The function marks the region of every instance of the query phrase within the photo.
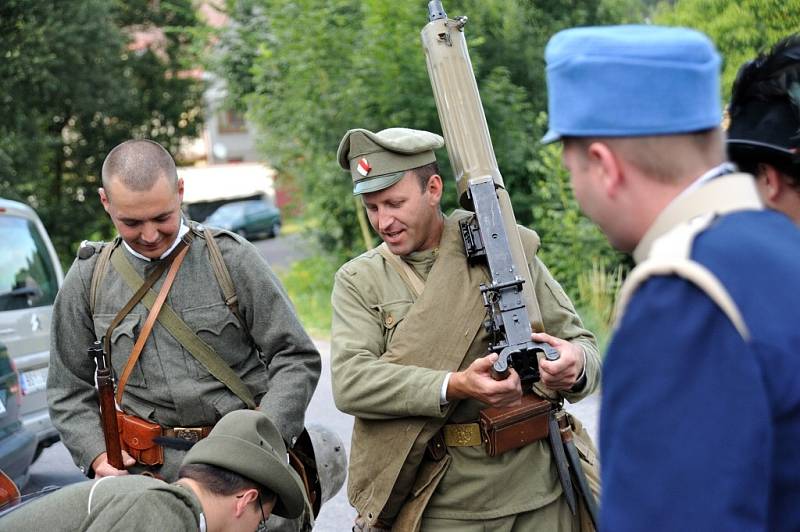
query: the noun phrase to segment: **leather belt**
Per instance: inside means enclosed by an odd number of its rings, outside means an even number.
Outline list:
[[[479,423],[466,423],[462,424],[445,424],[442,429],[445,445],[449,447],[456,447],[479,446],[484,444]]]
[[[186,427],[162,428],[162,435],[166,437],[182,439],[188,442],[194,443],[208,436],[213,426],[205,426],[201,427]]]

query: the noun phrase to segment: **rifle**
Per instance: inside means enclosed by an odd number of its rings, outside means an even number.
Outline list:
[[[472,263],[487,263],[492,280],[480,288],[488,316],[485,326],[490,335],[490,350],[500,355],[493,367],[493,375],[499,379],[506,378],[510,366],[516,370],[525,386],[539,380],[538,356],[541,352],[548,360],[557,360],[560,354],[549,344],[531,341],[532,330],[544,331],[532,286],[532,280],[508,194],[498,167],[463,32],[467,17],[448,18],[439,0],[428,2],[429,23],[422,30],[423,47],[446,145],[455,176],[461,206],[476,213],[474,217],[460,224],[468,260]]]
[[[114,393],[114,380],[110,363],[100,341],[95,341],[88,349],[88,357],[96,361],[96,379],[99,397],[100,412],[108,462],[111,466],[121,470],[125,469],[122,458],[121,446],[117,421],[117,414]]]

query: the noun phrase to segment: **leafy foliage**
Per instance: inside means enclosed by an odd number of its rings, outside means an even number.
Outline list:
[[[181,74],[189,63],[195,61],[198,22],[190,0],[175,0],[162,10],[156,3],[145,0],[122,1],[86,0],[75,2],[8,0],[0,3],[0,130],[0,196],[27,202],[36,209],[46,225],[62,258],[70,256],[73,245],[83,238],[99,238],[111,235],[111,224],[102,211],[95,191],[100,183],[100,170],[105,154],[118,143],[132,137],[148,137],[175,151],[181,138],[195,136],[201,123],[199,114],[203,85],[197,79]],[[162,27],[165,40],[158,46],[134,49],[130,46],[135,30],[149,30]]]
[[[722,98],[728,102],[732,85],[739,68],[743,63],[756,57],[759,52],[767,50],[782,38],[800,29],[800,2],[793,0],[679,0],[673,4],[660,2],[654,16],[654,21],[661,24],[680,25],[694,28],[704,32],[713,40],[724,59],[722,78]]]
[[[260,146],[272,165],[302,185],[308,207],[318,221],[318,236],[323,247],[344,259],[363,251],[349,174],[338,167],[335,156],[339,141],[349,128],[366,128],[374,131],[397,125],[441,132],[419,35],[427,20],[426,2],[388,2],[382,0],[228,0],[228,11],[235,24],[221,35],[222,52],[216,65],[227,82],[233,102],[241,106],[260,130]],[[469,14],[466,36],[499,165],[520,223],[534,226],[545,239],[545,251],[551,248],[547,238],[558,237],[558,243],[572,241],[572,230],[590,231],[591,224],[579,216],[574,201],[550,204],[550,198],[541,195],[560,185],[549,181],[560,167],[556,157],[549,166],[541,164],[539,139],[544,132],[544,123],[537,117],[546,108],[543,49],[550,36],[560,29],[578,24],[597,24],[638,20],[643,10],[639,0],[575,0],[564,4],[537,0],[456,0],[443,2],[450,15]],[[574,295],[577,289],[576,245],[590,265],[590,257],[613,255],[595,229],[595,238],[548,255],[549,264],[568,278],[562,280]],[[446,178],[444,209],[456,207],[455,184]],[[438,154],[442,175],[452,175],[445,152]],[[601,250],[588,250],[596,244]]]

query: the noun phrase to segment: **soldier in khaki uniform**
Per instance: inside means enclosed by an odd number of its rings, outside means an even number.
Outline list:
[[[234,411],[221,419],[208,437],[195,445],[185,456],[177,481],[171,484],[151,477],[138,475],[103,478],[71,485],[12,510],[0,520],[0,530],[17,532],[49,530],[92,531],[144,531],[195,532],[252,531],[272,514],[292,518],[299,516],[304,509],[304,495],[301,480],[288,464],[286,449],[279,432],[264,414],[253,411]]]
[[[522,395],[517,373],[502,381],[493,380],[489,371],[497,355],[487,353],[489,339],[482,325],[485,313],[478,285],[487,280],[484,268],[468,266],[457,221],[471,214],[461,210],[445,217],[440,210],[442,184],[432,151],[443,146],[442,137],[425,131],[395,128],[375,133],[361,129],[350,130],[339,145],[338,163],[352,173],[355,195],[360,195],[371,223],[386,244],[345,263],[336,274],[333,292],[332,355],[333,393],[338,408],[356,417],[352,439],[348,497],[359,513],[354,530],[451,530],[544,531],[577,530],[577,524],[567,507],[547,442],[542,441],[490,458],[474,430],[482,407],[515,405]],[[594,337],[582,325],[568,297],[536,256],[538,238],[534,232],[520,227],[546,332],[533,338],[550,343],[561,353],[559,361],[540,361],[541,393],[575,402],[596,390],[599,379],[599,360]],[[446,453],[426,455],[426,444],[445,434]]]
[[[184,220],[180,211],[184,183],[178,178],[172,157],[158,144],[145,140],[133,140],[117,146],[105,160],[100,198],[121,236],[112,244],[84,244],[67,275],[54,307],[48,394],[51,416],[75,462],[87,475],[100,477],[127,473],[111,466],[107,460],[94,382],[95,363],[85,354],[93,341],[109,336],[111,364],[119,378],[150,310],[145,298],[126,313],[120,311],[135,291],[119,268],[125,265],[141,278],[145,278],[188,241],[188,250],[166,301],[122,392],[121,410],[161,426],[164,436],[197,441],[225,414],[251,406],[268,414],[290,447],[304,428],[304,413],[315,388],[320,372],[320,356],[301,325],[279,282],[255,248],[239,236]],[[184,337],[179,339],[161,322],[168,308],[189,327],[191,339],[197,338],[212,349],[245,390],[236,392],[219,380],[204,362],[198,360]],[[175,480],[184,451],[168,447],[164,449],[163,465],[146,466],[125,455],[125,466],[132,472],[150,471],[169,481]],[[208,242],[213,235],[235,291],[236,305],[224,294]],[[106,247],[114,250],[104,264],[98,264]],[[157,293],[163,283],[163,274],[151,289]]]

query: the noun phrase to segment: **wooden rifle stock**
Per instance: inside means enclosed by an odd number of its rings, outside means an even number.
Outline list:
[[[123,464],[114,393],[114,382],[110,364],[100,342],[96,340],[88,350],[89,357],[94,359],[97,364],[96,379],[99,396],[99,402],[102,426],[106,448],[108,464],[120,470],[125,469]]]

